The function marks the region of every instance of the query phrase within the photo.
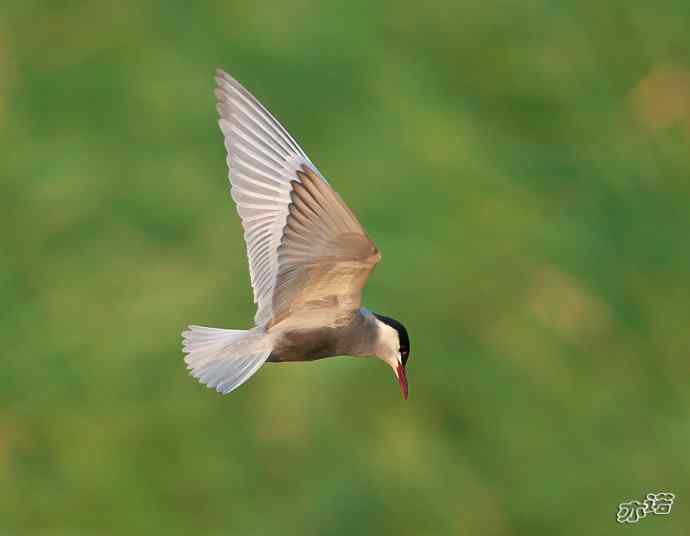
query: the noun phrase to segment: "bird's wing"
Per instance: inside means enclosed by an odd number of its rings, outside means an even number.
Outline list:
[[[270,113],[243,87],[223,70],[217,70],[215,80],[219,125],[224,135],[232,196],[243,224],[251,279],[257,311],[254,319],[257,326],[275,324],[290,311],[328,301],[328,296],[342,305],[358,306],[360,293],[369,273],[380,257],[375,246],[368,238],[352,213],[326,182],[298,144]]]
[[[334,190],[312,168],[304,164],[291,184],[289,212],[281,244],[278,251],[278,273],[273,296],[273,317],[272,324],[276,324],[289,315],[318,310],[323,319],[329,315],[334,320],[359,308],[362,290],[370,273],[381,257],[375,245],[368,237],[353,213]]]

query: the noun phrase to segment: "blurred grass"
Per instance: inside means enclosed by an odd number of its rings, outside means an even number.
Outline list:
[[[5,2],[0,17],[0,237],[2,241],[0,333],[5,354],[0,391],[0,534],[534,534],[594,535],[634,530],[644,534],[685,535],[690,529],[690,421],[688,384],[690,132],[690,8],[685,1],[443,2],[422,4],[292,3],[79,2]],[[384,254],[365,292],[366,306],[404,321],[412,335],[411,399],[403,404],[390,374],[382,364],[351,359],[267,368],[227,399],[203,388],[185,374],[178,333],[188,322],[238,328],[249,326],[253,311],[240,226],[227,192],[225,157],[214,111],[211,76],[221,66],[245,83],[284,123],[355,211]],[[671,516],[643,519],[636,530],[615,523],[617,504],[662,489],[678,495]]]

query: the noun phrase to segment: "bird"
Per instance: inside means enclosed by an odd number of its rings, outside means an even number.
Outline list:
[[[409,398],[406,368],[410,352],[410,340],[406,328],[398,321],[361,306],[362,291],[370,274],[381,258],[381,254],[352,211],[333,189],[292,136],[253,95],[225,71],[218,69],[215,75],[216,107],[226,150],[230,192],[242,224],[256,311],[253,329],[237,330],[190,325],[182,333],[182,347],[190,374],[203,384],[223,394],[230,393],[248,380],[266,363],[303,362],[338,356],[371,357],[380,359],[392,368],[404,399]]]

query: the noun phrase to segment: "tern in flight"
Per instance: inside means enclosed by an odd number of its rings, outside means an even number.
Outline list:
[[[382,256],[353,213],[320,173],[294,139],[262,104],[234,79],[219,69],[215,78],[219,125],[224,137],[232,196],[243,226],[256,311],[253,329],[233,330],[191,325],[182,333],[185,361],[193,376],[209,387],[225,395],[243,384],[265,363],[307,361],[342,355],[379,358],[393,369],[404,398],[409,394],[405,370],[411,347],[407,331],[400,322],[361,307],[361,293],[369,275]]]

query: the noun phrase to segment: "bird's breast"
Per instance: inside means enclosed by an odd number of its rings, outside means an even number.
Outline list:
[[[276,336],[274,347],[268,360],[270,362],[306,361],[315,360],[342,354],[340,340],[342,334],[338,328],[328,327],[300,329],[290,329],[282,332]]]

